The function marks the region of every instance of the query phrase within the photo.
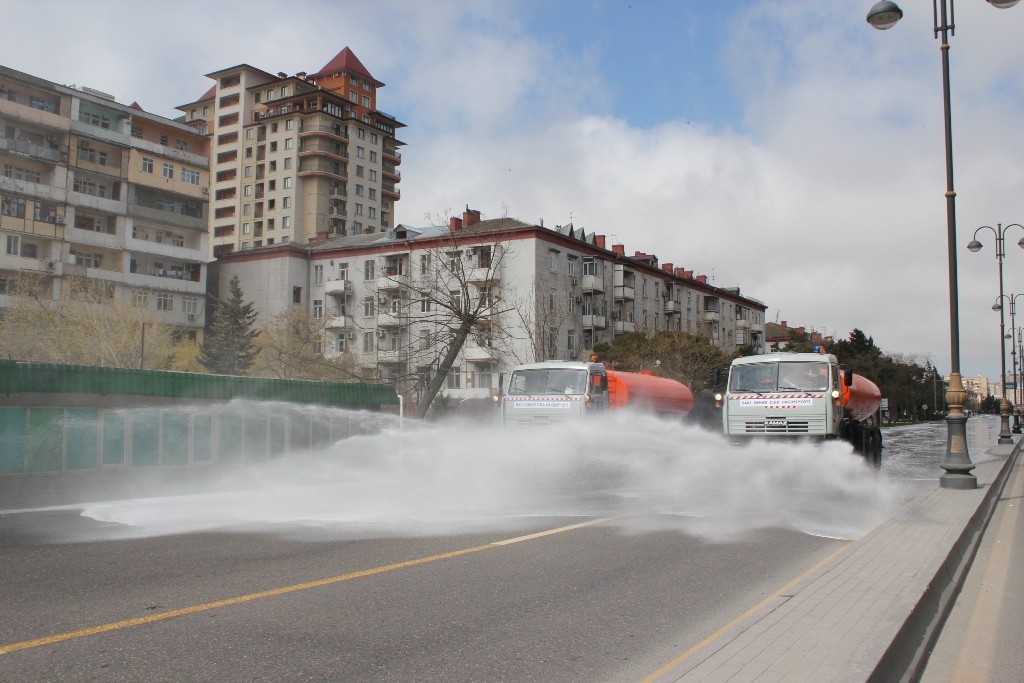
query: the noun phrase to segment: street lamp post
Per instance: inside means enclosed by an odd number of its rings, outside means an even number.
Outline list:
[[[1013,404],[1010,413],[1015,421],[1011,430],[1015,434],[1022,434],[1020,419],[1020,394],[1021,388],[1018,374],[1018,366],[1017,341],[1015,337],[1018,329],[1015,320],[1016,299],[1024,294],[1007,294],[1006,298],[1010,304],[1010,314],[1011,322],[1010,331],[1004,335],[1004,340],[1009,338],[1011,349],[1011,375],[1013,379]],[[1024,357],[1020,357],[1020,362],[1024,362]]]
[[[1011,227],[1018,227],[1024,230],[1024,225],[1015,223],[1004,226],[998,223],[996,227],[988,226],[982,226],[976,229],[972,240],[966,247],[972,252],[979,252],[983,247],[982,243],[977,239],[979,232],[986,229],[992,231],[996,239],[996,253],[999,293],[998,301],[992,308],[1000,312],[1000,350],[1002,399],[1000,409],[1001,425],[998,444],[1013,444],[1009,426],[1009,416],[1012,409],[1006,395],[1005,333],[1005,318],[1003,304],[1004,295],[1003,276],[1003,264],[1005,257],[1005,234]],[[1024,249],[1024,236],[1018,241],[1018,246]]]
[[[942,38],[940,50],[942,59],[946,174],[947,185],[946,198],[951,366],[950,379],[946,399],[949,410],[946,417],[947,427],[947,443],[944,461],[940,465],[945,471],[939,478],[940,488],[973,489],[977,487],[977,478],[970,472],[975,466],[969,455],[966,436],[966,416],[963,410],[966,396],[960,371],[958,302],[956,248],[955,198],[953,175],[949,65],[949,35],[956,35],[953,20],[953,0],[933,0],[933,16],[934,36]],[[892,0],[880,0],[868,11],[867,20],[873,27],[883,30],[893,27],[903,16],[902,10]],[[1017,4],[1020,0],[988,0],[994,7],[1007,8]]]

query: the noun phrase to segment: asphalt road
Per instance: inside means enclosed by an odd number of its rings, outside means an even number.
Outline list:
[[[689,446],[707,452],[681,469],[658,469],[648,460],[640,472],[593,475],[595,462],[563,479],[559,495],[511,502],[486,510],[486,525],[462,504],[454,516],[450,503],[459,490],[448,477],[456,470],[463,478],[466,462],[419,470],[448,503],[441,525],[436,500],[413,496],[415,505],[376,506],[373,525],[358,516],[323,517],[360,491],[383,497],[364,467],[358,486],[331,490],[333,498],[304,509],[301,503],[323,494],[325,477],[289,493],[279,477],[266,499],[253,492],[227,501],[200,496],[1,514],[0,671],[1,681],[582,681],[642,681],[801,577],[856,535],[838,519],[884,500],[886,515],[934,473],[934,462],[908,468],[898,467],[902,452],[890,446],[881,476],[839,451],[802,447],[732,452],[691,432]],[[397,478],[395,464],[370,470],[392,482]],[[288,514],[276,513],[271,501],[289,499]],[[678,435],[667,434],[666,452],[678,452]],[[687,490],[686,500],[666,498],[666,490]],[[487,484],[479,470],[472,481]]]

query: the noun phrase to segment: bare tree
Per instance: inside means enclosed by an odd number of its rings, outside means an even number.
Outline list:
[[[439,236],[411,240],[409,251],[382,255],[377,261],[387,288],[378,292],[376,300],[362,303],[378,307],[379,319],[392,317],[390,331],[379,330],[381,341],[377,346],[378,360],[404,369],[403,375],[384,377],[412,390],[417,396],[416,417],[424,417],[443,388],[454,365],[467,346],[493,350],[496,356],[505,334],[500,324],[501,316],[509,310],[500,287],[503,266],[510,252],[503,230],[524,225],[511,219],[502,218],[451,231]]]
[[[348,351],[324,347],[328,320],[322,316],[315,318],[302,308],[294,307],[275,317],[261,333],[257,340],[258,356],[252,375],[288,379],[317,380],[339,382],[349,382],[363,379],[356,374],[354,357]]]
[[[22,274],[9,285],[10,304],[0,323],[0,353],[9,358],[69,364],[83,364],[113,367],[144,367],[156,369],[176,369],[188,364],[189,341],[176,339],[174,327],[161,323],[149,299],[149,293],[139,294],[128,291],[118,294],[113,283],[106,281],[67,276],[57,280],[46,275]]]

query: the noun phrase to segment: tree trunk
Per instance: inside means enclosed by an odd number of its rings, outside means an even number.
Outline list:
[[[427,388],[426,393],[417,407],[416,418],[424,418],[432,403],[444,383],[451,368],[459,354],[475,322],[474,318],[470,316],[462,320],[450,347],[439,365],[436,373]]]

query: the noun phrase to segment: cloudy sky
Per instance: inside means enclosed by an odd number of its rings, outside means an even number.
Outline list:
[[[5,32],[2,64],[49,80],[97,88],[167,117],[213,85],[203,74],[244,62],[270,72],[315,72],[347,45],[386,87],[378,93],[378,107],[405,123],[399,222],[420,226],[469,205],[491,218],[504,214],[549,225],[569,223],[608,236],[609,241],[706,274],[717,286],[734,286],[768,305],[768,318],[842,337],[861,328],[887,353],[927,358],[949,372],[950,340],[941,59],[927,0],[901,0],[906,17],[890,31],[875,31],[864,20],[873,0],[338,0],[137,2],[133,0],[37,0],[9,4]],[[950,56],[957,206],[962,374],[999,376],[999,315],[990,310],[998,295],[994,233],[983,229],[979,254],[964,248],[979,226],[1024,222],[1024,40],[1024,6],[999,11],[982,0],[959,0]],[[1024,292],[1024,227],[1006,231],[1005,292]]]

